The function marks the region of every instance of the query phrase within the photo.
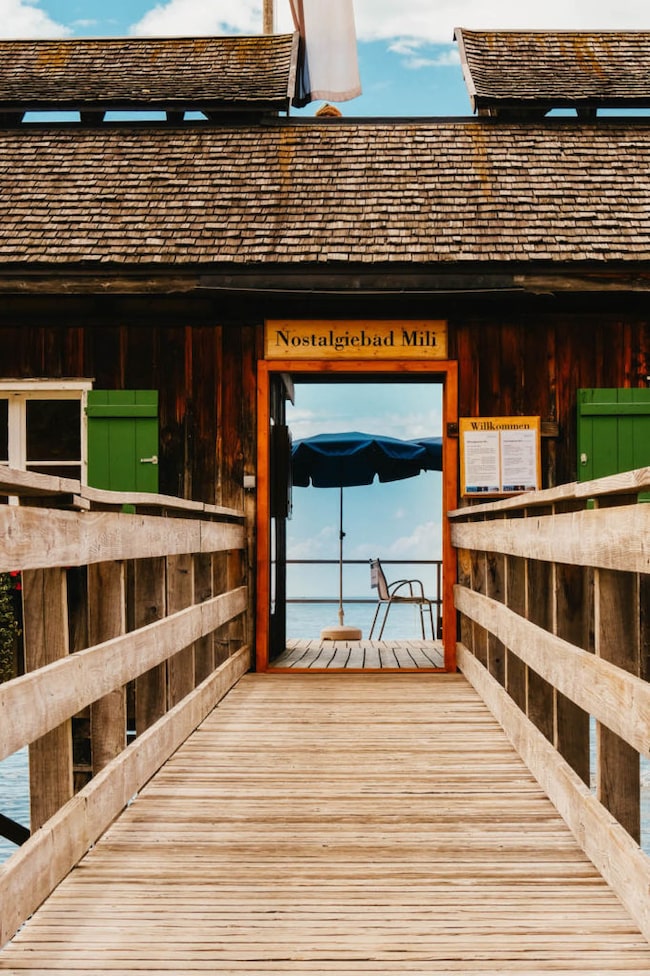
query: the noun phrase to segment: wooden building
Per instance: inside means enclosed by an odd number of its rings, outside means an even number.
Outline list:
[[[602,108],[649,107],[650,33],[529,34],[457,31],[476,118],[293,118],[289,115],[299,49],[295,36],[0,43],[0,462],[89,477],[84,407],[97,417],[147,414],[140,393],[157,393],[158,441],[136,458],[157,468],[159,491],[247,511],[252,599],[247,622],[262,669],[278,650],[270,620],[271,526],[280,539],[283,514],[276,489],[286,468],[286,444],[270,430],[283,428],[286,388],[291,376],[427,379],[444,385],[444,508],[459,507],[459,418],[540,417],[542,487],[578,480],[578,390],[646,391],[650,383],[650,120],[641,116],[602,116]],[[445,666],[454,668],[455,618],[450,592],[456,569],[448,528],[444,528]],[[75,112],[71,121],[32,121],[28,112]],[[162,113],[155,120],[114,116],[147,109]],[[571,116],[546,116],[556,106],[571,109]]]

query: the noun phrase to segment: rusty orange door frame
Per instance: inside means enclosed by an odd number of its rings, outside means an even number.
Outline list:
[[[458,437],[449,436],[449,425],[458,423],[458,370],[456,361],[383,361],[259,360],[257,367],[257,510],[256,545],[256,670],[267,671],[269,663],[270,561],[271,557],[270,530],[270,375],[279,373],[300,374],[329,374],[334,382],[338,376],[354,374],[369,379],[374,376],[407,377],[421,376],[427,379],[440,381],[443,386],[443,417],[442,546],[444,667],[446,671],[456,671],[456,615],[453,603],[453,587],[456,580],[456,560],[451,544],[450,526],[445,513],[456,508],[458,503]]]

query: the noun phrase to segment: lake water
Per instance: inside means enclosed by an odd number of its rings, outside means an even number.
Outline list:
[[[24,749],[0,763],[0,812],[29,828],[28,750]],[[309,605],[290,604],[287,613],[287,631],[290,636],[305,638],[318,636],[321,629],[337,623],[337,606],[333,604]],[[396,607],[391,609],[384,637],[408,639],[420,636],[418,619],[412,607]],[[641,800],[642,830],[642,848],[650,855],[650,762],[642,760],[641,768],[642,790]],[[345,624],[361,627],[364,637],[368,635],[374,612],[374,605],[350,603],[345,605]],[[6,860],[17,848],[0,836],[0,863]],[[595,765],[595,755],[592,747],[592,770]],[[592,744],[594,739],[592,728]]]

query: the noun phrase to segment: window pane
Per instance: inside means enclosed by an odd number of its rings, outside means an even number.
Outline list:
[[[0,463],[8,461],[8,399],[0,399]]]
[[[41,465],[32,462],[27,464],[27,469],[34,472],[42,474],[76,480],[79,481],[81,477],[81,469],[79,464],[53,464]]]
[[[53,400],[28,399],[26,403],[26,425],[27,461],[79,461],[81,457],[80,400]]]

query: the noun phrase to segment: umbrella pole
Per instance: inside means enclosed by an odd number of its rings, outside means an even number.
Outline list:
[[[339,604],[338,617],[340,626],[344,626],[343,591],[343,542],[345,535],[343,528],[343,488],[340,486],[340,520],[339,543]]]
[[[358,628],[344,625],[343,592],[343,542],[345,535],[343,528],[343,487],[340,487],[340,517],[339,540],[339,600],[338,619],[339,623],[338,627],[334,627],[326,628],[321,631],[321,639],[328,640],[362,640],[362,631]]]

